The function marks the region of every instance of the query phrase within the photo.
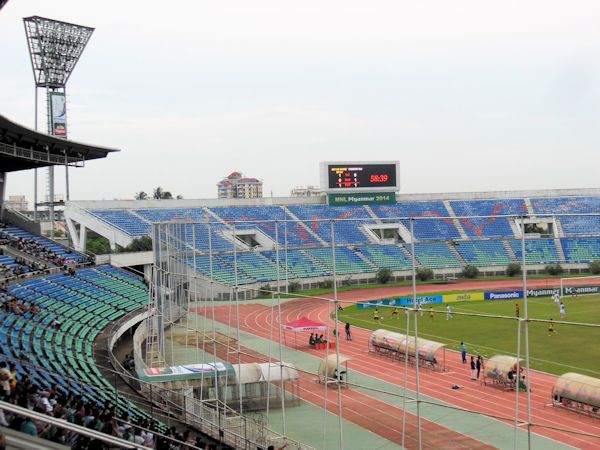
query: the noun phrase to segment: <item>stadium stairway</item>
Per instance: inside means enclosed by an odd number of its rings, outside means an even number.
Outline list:
[[[444,200],[443,203],[447,211],[449,216],[453,218],[452,221],[454,225],[458,231],[460,235],[461,239],[465,240],[469,239],[462,225],[458,219],[457,219],[451,204],[449,200]]]
[[[355,254],[367,264],[371,267],[374,272],[379,271],[380,267],[372,261],[364,254],[360,251],[360,247],[356,247],[355,250]]]
[[[461,265],[465,265],[468,264],[467,262],[459,252],[454,245],[451,244],[447,247],[449,247],[450,251],[459,262]]]
[[[518,261],[517,261],[517,257],[514,252],[512,247],[511,246],[509,241],[507,240],[502,240],[502,243],[507,252],[513,261],[517,262],[521,263]]]
[[[527,209],[527,213],[530,215],[534,215],[535,214],[533,206],[530,198],[526,197],[527,198],[524,198],[525,205]]]
[[[560,263],[563,264],[567,262],[565,256],[565,254],[562,247],[561,239],[555,237],[554,241],[559,260]],[[557,219],[556,223],[560,222]]]
[[[380,224],[381,223],[382,223],[381,219],[379,218],[371,208],[369,205],[363,205],[364,207],[372,218],[375,219],[376,223]]]
[[[300,220],[296,215],[289,210],[290,209],[282,205],[282,208],[285,212],[288,215],[302,227],[307,231],[307,233],[311,235],[315,240],[321,244],[321,245],[326,246],[327,244],[322,238],[309,227],[307,226],[305,222]]]

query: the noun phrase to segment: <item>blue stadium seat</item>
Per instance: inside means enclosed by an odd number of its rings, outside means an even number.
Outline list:
[[[295,205],[287,207],[291,212],[324,241],[330,244],[332,240],[331,229],[331,224],[330,220],[336,220],[334,225],[335,241],[336,245],[368,243],[369,239],[360,229],[360,224],[377,224],[376,220],[371,217],[366,209],[362,206],[330,207],[326,205]]]
[[[79,269],[75,276],[56,275],[9,285],[9,293],[21,301],[39,307],[39,314],[28,313],[24,316],[6,312],[0,312],[0,351],[8,357],[20,359],[20,371],[27,372],[33,383],[46,390],[56,386],[62,393],[73,393],[101,406],[106,402],[115,403],[120,413],[129,412],[135,418],[149,418],[148,414],[140,410],[133,404],[117,394],[112,385],[102,376],[93,358],[93,342],[101,331],[112,321],[131,311],[148,305],[148,291],[141,281],[120,269],[101,267],[97,269]],[[57,319],[62,325],[57,330],[52,324]]]
[[[418,262],[424,267],[433,269],[450,268],[457,268],[461,266],[460,262],[454,255],[449,248],[447,243],[441,242],[417,242],[415,245],[415,255]],[[411,245],[406,245],[406,248],[411,252]]]
[[[554,239],[526,239],[525,244],[526,264],[556,264],[560,262]],[[522,244],[521,240],[511,240],[510,244],[518,262],[522,261]]]
[[[600,214],[600,197],[566,197],[561,198],[536,198],[530,200],[534,211],[539,214]],[[560,222],[565,236],[576,236],[597,234],[600,229],[600,216],[563,216],[557,218]]]
[[[600,260],[600,238],[562,238],[561,243],[566,261],[570,263],[588,263],[593,261]]]
[[[127,234],[134,237],[149,235],[151,230],[151,226],[148,222],[144,221],[127,210],[96,210],[90,212],[95,216]]]
[[[501,216],[510,215],[522,215],[528,213],[524,199],[497,199],[495,200],[456,200],[450,201],[453,211],[457,217],[464,217],[459,220],[464,230],[469,237],[476,238],[513,238],[514,235],[508,218]],[[489,216],[487,217],[475,217],[477,216]]]
[[[501,241],[461,241],[456,243],[455,247],[466,263],[479,267],[505,265],[513,262],[508,252]]]
[[[401,249],[398,245],[379,245],[381,246],[369,245],[371,246],[357,247],[362,254],[363,254],[379,268],[386,268],[395,271],[407,270],[412,268],[412,262]]]
[[[460,234],[451,218],[447,218],[448,213],[442,201],[424,201],[422,202],[403,202],[391,205],[383,205],[373,206],[372,209],[379,218],[386,219],[387,222],[392,219],[403,217],[425,218],[433,220],[415,220],[413,224],[415,236],[416,240],[439,239],[451,240],[460,238]],[[410,221],[405,219],[400,221],[406,228],[410,230]]]
[[[72,261],[76,263],[83,262],[87,260],[86,256],[80,253],[70,250],[55,242],[37,235],[31,233],[14,226],[10,226],[2,229],[0,229],[0,237],[4,235],[16,238],[20,238],[34,241],[46,249],[51,251],[65,259]]]

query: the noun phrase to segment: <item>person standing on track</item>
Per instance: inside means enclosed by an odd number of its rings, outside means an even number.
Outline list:
[[[350,328],[350,323],[348,322],[346,322],[345,326],[346,340],[350,341],[352,340],[352,336]]]
[[[471,380],[475,380],[477,379],[476,376],[477,372],[476,368],[476,364],[472,355],[470,358],[471,377]]]
[[[466,355],[467,353],[467,348],[465,344],[461,340],[461,352],[462,362],[464,365],[467,361]]]
[[[483,359],[481,355],[478,355],[476,362],[477,378],[478,379],[479,379],[480,373],[483,368]]]

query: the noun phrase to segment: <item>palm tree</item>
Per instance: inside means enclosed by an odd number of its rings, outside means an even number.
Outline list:
[[[163,190],[161,186],[157,187],[153,190],[153,198],[156,199],[161,199],[163,195]]]
[[[146,192],[142,191],[139,192],[134,195],[135,200],[145,200],[148,198],[148,194]]]
[[[161,186],[154,188],[153,194],[153,198],[156,199],[171,199],[173,198],[172,194],[168,191],[164,191]]]

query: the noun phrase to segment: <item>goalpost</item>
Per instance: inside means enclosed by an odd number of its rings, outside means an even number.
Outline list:
[[[573,277],[560,279],[560,292],[561,296],[570,296],[589,295],[600,294],[600,275],[594,275],[596,276]]]

